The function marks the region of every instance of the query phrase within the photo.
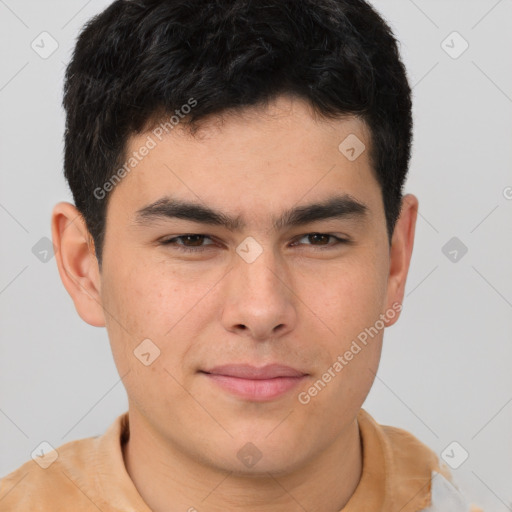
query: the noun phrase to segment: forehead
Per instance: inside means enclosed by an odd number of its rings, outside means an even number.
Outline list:
[[[216,209],[243,215],[244,210],[253,217],[263,218],[263,213],[277,213],[301,202],[310,203],[314,200],[324,200],[334,192],[350,195],[369,205],[370,210],[379,204],[380,190],[369,161],[370,133],[363,121],[354,117],[332,120],[327,120],[316,115],[305,101],[281,96],[265,107],[254,107],[213,117],[200,125],[195,133],[191,134],[185,125],[175,127],[167,133],[153,129],[129,138],[125,159],[136,158],[136,164],[113,190],[111,201],[124,203],[126,215],[167,195],[206,204]],[[145,146],[152,149],[142,151]]]

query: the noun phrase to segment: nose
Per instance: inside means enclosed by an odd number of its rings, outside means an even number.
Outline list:
[[[254,261],[250,262],[236,256],[233,268],[227,276],[228,281],[225,290],[226,294],[222,316],[223,327],[229,331],[247,336],[259,341],[265,341],[285,334],[293,329],[297,320],[296,302],[297,298],[292,288],[291,278],[283,262],[269,249],[265,249]]]

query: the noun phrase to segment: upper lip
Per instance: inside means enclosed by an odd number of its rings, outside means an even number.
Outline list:
[[[268,379],[280,377],[301,377],[308,374],[301,371],[285,365],[277,364],[269,364],[262,367],[256,367],[246,364],[230,364],[226,365],[217,366],[207,370],[202,370],[204,373],[256,380],[261,379]]]

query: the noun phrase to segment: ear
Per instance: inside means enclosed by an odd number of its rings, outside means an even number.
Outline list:
[[[81,318],[90,325],[100,327],[105,326],[105,322],[100,292],[101,288],[101,283],[99,267],[94,248],[94,243],[82,216],[75,206],[66,202],[61,202],[54,206],[52,214],[52,235],[53,243],[56,247],[55,255],[60,276],[64,286],[73,300],[76,309]]]
[[[417,198],[411,194],[406,194],[402,200],[402,206],[400,215],[395,226],[390,249],[390,265],[387,292],[387,308],[397,310],[391,306],[397,303],[402,304],[404,295],[406,281],[413,249],[416,222],[419,202]],[[386,321],[386,326],[391,326],[399,319],[399,313],[392,318]]]

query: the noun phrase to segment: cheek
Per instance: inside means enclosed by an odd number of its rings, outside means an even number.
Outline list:
[[[361,330],[374,324],[385,306],[386,293],[386,273],[380,264],[370,257],[364,258],[358,256],[344,261],[334,267],[322,269],[314,272],[314,278],[306,278],[305,283],[305,296],[310,298],[305,302],[309,305],[335,334],[335,338],[343,345],[357,335]]]
[[[141,411],[149,411],[154,403],[168,404],[182,398],[183,389],[176,382],[182,382],[181,363],[188,349],[188,335],[186,322],[180,322],[190,308],[187,304],[194,299],[193,292],[184,293],[180,288],[177,277],[170,272],[155,271],[155,266],[132,266],[118,266],[105,275],[102,296],[105,309],[109,311],[107,326],[108,334],[115,363],[129,397]]]
[[[209,292],[219,277],[208,274],[203,276],[200,271],[186,272],[165,262],[141,263],[142,259],[135,258],[133,265],[110,266],[103,279],[102,298],[108,316],[107,327],[114,357],[120,373],[134,367],[139,370],[139,361],[135,359],[134,352],[143,340],[149,339],[160,351],[159,356],[151,366],[166,368],[173,373],[181,374],[182,362],[196,337],[196,331],[211,321],[215,310],[212,306],[213,295]]]
[[[111,310],[116,312],[119,319],[130,333],[137,337],[161,337],[165,335],[176,321],[182,316],[187,305],[197,292],[191,287],[186,285],[178,272],[163,265],[156,265],[149,263],[142,263],[137,259],[131,264],[115,266],[105,280],[106,288],[106,303]]]

